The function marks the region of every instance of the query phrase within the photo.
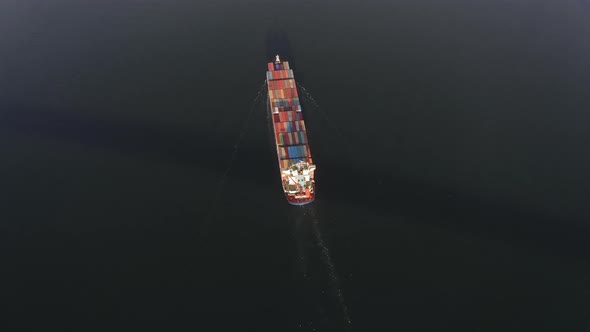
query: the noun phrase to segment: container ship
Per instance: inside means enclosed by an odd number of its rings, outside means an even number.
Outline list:
[[[269,100],[268,105],[273,124],[278,161],[282,185],[287,201],[293,205],[303,205],[313,202],[315,198],[315,187],[314,174],[316,167],[313,163],[301,107],[298,96],[297,88],[292,69],[290,69],[288,61],[282,61],[277,54],[274,61],[267,63],[268,68],[267,75],[268,96]]]

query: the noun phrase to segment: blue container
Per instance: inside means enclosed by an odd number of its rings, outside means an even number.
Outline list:
[[[297,146],[295,147],[297,156],[299,158],[303,157],[303,156],[301,152],[300,146]]]

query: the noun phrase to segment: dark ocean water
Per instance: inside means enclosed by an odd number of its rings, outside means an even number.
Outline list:
[[[56,329],[66,331],[108,330],[213,331],[587,331],[590,327],[590,235],[588,125],[590,102],[590,4],[586,1],[368,1],[364,2],[238,1],[9,1],[0,2],[0,218],[2,322],[12,330]],[[314,159],[318,166],[316,203],[302,208],[288,206],[281,192],[273,147],[269,144],[264,104],[257,104],[228,177],[224,177],[237,137],[265,77],[266,64],[275,48],[281,48],[300,82],[321,107],[304,98],[302,102]]]

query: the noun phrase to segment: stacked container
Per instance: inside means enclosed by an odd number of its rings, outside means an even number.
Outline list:
[[[313,165],[311,154],[308,142],[305,124],[301,111],[296,84],[293,73],[287,61],[278,62],[276,61],[267,64],[268,71],[266,75],[268,88],[268,93],[274,128],[274,132],[278,158],[281,171],[301,161],[307,162],[309,165]]]

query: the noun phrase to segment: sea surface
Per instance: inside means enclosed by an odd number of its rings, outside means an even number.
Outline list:
[[[587,202],[590,185],[589,119],[590,101],[590,1],[470,1],[466,0],[376,1],[173,1],[7,0],[0,2],[0,303],[0,318],[7,331],[143,331],[588,331],[590,324],[590,208]],[[289,206],[282,194],[275,151],[270,140],[263,87],[266,65],[278,51],[289,61],[299,84],[312,154],[317,165],[317,200],[306,207]]]

